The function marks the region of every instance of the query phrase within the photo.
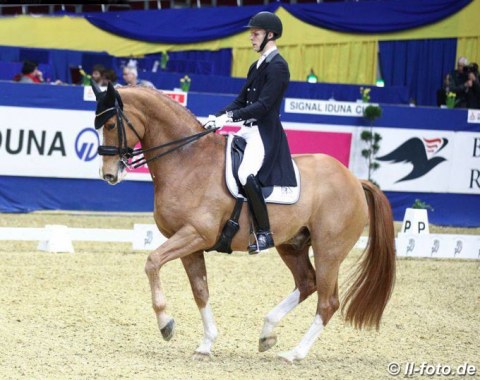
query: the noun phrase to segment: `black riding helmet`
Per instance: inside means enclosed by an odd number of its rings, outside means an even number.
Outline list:
[[[246,28],[254,28],[266,30],[266,35],[260,47],[260,51],[262,51],[268,41],[277,39],[281,37],[283,30],[282,23],[280,19],[276,14],[266,11],[262,11],[253,16],[250,20]],[[268,32],[272,32],[274,34],[274,38],[268,39]]]
[[[281,37],[283,29],[282,23],[280,19],[276,14],[267,11],[263,11],[258,13],[250,19],[249,24],[245,27],[250,28],[254,28],[263,29],[269,32],[274,33],[275,37],[274,39],[277,39]]]

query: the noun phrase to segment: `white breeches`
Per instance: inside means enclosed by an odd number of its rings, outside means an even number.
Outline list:
[[[257,126],[247,127],[242,125],[241,129],[234,134],[241,137],[246,140],[246,146],[243,159],[238,172],[239,179],[242,185],[246,184],[248,176],[252,175],[256,175],[262,166],[264,159],[265,151],[263,143]]]

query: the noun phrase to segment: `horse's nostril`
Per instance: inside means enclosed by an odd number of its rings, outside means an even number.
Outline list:
[[[103,179],[108,182],[113,182],[115,180],[115,176],[111,174],[104,174]]]

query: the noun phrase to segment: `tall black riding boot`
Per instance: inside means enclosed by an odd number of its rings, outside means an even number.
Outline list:
[[[255,220],[257,229],[256,234],[256,242],[248,246],[249,254],[258,253],[269,248],[274,247],[274,243],[270,228],[267,207],[262,192],[261,187],[257,179],[254,175],[250,175],[247,179],[244,189]]]

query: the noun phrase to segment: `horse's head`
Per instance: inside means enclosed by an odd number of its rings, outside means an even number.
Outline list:
[[[140,136],[125,115],[123,111],[123,102],[118,91],[116,91],[111,83],[108,84],[107,90],[102,92],[93,80],[91,84],[97,101],[95,124],[95,128],[98,130],[102,128],[103,145],[99,146],[98,150],[98,154],[103,156],[102,165],[100,171],[100,175],[104,180],[113,185],[118,183],[125,177],[127,164],[128,159],[132,157],[133,148],[140,139]],[[124,128],[126,123],[129,128]]]

